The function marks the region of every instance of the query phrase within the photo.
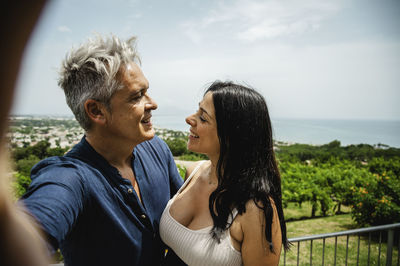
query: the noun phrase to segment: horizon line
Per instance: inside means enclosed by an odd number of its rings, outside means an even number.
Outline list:
[[[359,118],[355,117],[343,118],[333,118],[311,117],[271,117],[271,120],[324,120],[339,121],[337,120],[344,121],[383,121],[400,122],[400,118]],[[70,118],[75,119],[75,116],[72,114],[10,114],[7,116],[12,117],[31,117],[44,118],[49,117]],[[185,116],[181,114],[153,114],[153,117],[174,116],[178,117],[179,116]]]

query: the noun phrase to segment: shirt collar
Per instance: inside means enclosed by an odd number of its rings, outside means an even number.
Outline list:
[[[121,177],[118,170],[114,166],[110,165],[108,161],[93,148],[86,139],[86,136],[83,136],[80,142],[73,147],[65,156],[75,158],[80,160],[90,165],[99,170],[106,176],[112,176],[118,179],[122,179],[120,181],[124,182],[129,181]],[[133,168],[133,163],[135,159],[135,149],[132,153],[132,166]]]

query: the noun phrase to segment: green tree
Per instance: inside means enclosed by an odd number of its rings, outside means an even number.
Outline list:
[[[33,166],[41,160],[36,156],[32,154],[25,158],[19,160],[15,163],[16,167],[16,170],[23,175],[28,176],[30,176],[30,172]]]
[[[183,155],[186,151],[187,153],[187,144],[185,140],[181,138],[167,138],[165,141],[169,147],[171,151],[174,156],[178,156]]]

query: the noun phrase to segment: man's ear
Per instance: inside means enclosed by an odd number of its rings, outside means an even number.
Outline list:
[[[93,122],[94,123],[98,124],[105,125],[107,120],[106,117],[106,109],[104,105],[98,101],[92,99],[88,99],[84,104],[85,110],[88,116]]]

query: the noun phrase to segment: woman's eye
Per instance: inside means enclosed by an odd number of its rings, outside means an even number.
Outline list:
[[[199,108],[196,112],[196,113],[199,118],[201,122],[206,122],[207,120],[201,115],[203,115],[203,111],[200,109]]]

